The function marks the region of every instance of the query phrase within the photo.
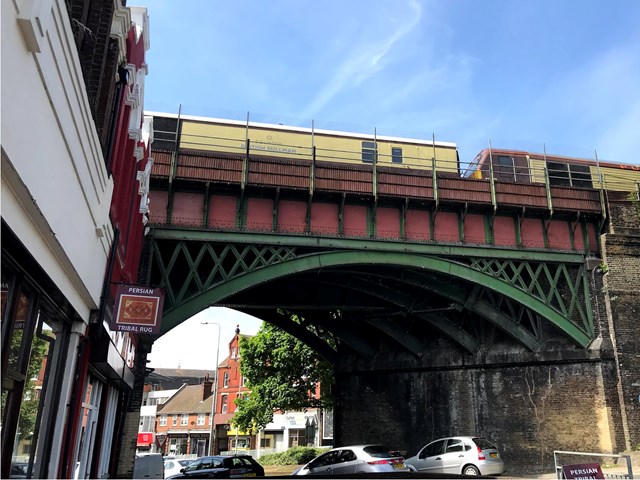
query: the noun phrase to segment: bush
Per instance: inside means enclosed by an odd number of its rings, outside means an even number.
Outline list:
[[[265,454],[259,458],[259,463],[262,465],[299,465],[307,463],[320,454],[328,449],[325,448],[311,447],[294,447],[285,451],[271,454]]]

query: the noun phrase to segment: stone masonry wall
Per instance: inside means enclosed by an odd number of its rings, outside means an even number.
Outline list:
[[[621,447],[616,429],[620,422],[608,401],[616,397],[616,370],[612,359],[577,363],[538,364],[425,371],[403,372],[339,373],[336,379],[335,445],[375,442],[412,453],[433,439],[453,435],[479,435],[493,439],[499,446],[508,469],[530,473],[554,471],[553,450],[562,450],[604,452],[619,451]]]
[[[635,203],[627,201],[616,203],[610,207],[611,216],[609,232],[601,237],[601,245],[604,275],[604,291],[608,322],[613,344],[617,368],[617,384],[621,400],[622,424],[626,438],[626,449],[634,449],[640,447],[640,223],[640,214]]]

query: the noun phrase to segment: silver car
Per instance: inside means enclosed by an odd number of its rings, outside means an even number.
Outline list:
[[[358,445],[335,448],[320,455],[304,466],[294,471],[292,475],[316,475],[327,476],[332,475],[393,472],[393,471],[408,472],[409,468],[405,464],[404,458],[399,453],[381,445]]]
[[[438,439],[421,448],[416,455],[409,457],[404,461],[413,472],[441,474],[488,475],[500,475],[505,471],[504,463],[498,450],[494,443],[485,438],[466,436],[457,436]]]

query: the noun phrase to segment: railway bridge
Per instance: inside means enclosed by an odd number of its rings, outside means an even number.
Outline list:
[[[238,153],[198,147],[198,142],[181,139],[180,119],[155,116],[155,129],[176,135],[156,135],[151,183],[146,186],[151,207],[140,281],[166,290],[162,329],[163,334],[208,306],[227,306],[271,322],[305,342],[335,366],[334,444],[383,442],[408,451],[440,435],[481,435],[495,439],[508,463],[535,471],[553,468],[553,450],[623,451],[640,444],[640,365],[638,329],[640,314],[640,220],[635,199],[630,193],[541,183],[483,180],[440,173],[435,169],[405,169],[324,161],[291,158],[281,146],[277,156],[251,151],[249,138]],[[290,314],[297,314],[302,323],[291,322]]]

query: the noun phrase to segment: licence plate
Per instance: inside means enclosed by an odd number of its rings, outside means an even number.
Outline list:
[[[496,453],[490,453],[490,458],[498,458],[498,454]]]
[[[252,473],[248,473],[244,474],[244,477],[256,477],[256,473],[254,472],[250,472]]]
[[[403,463],[394,463],[393,466],[395,469],[400,468],[404,468],[405,466],[405,464]]]

